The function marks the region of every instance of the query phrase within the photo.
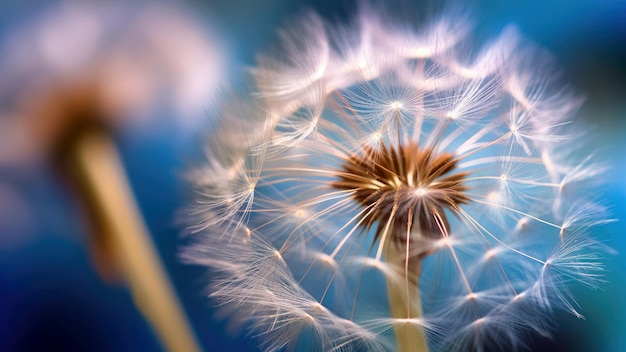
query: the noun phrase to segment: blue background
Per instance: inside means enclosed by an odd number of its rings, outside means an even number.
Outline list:
[[[618,252],[607,257],[606,283],[599,292],[580,287],[573,288],[587,320],[580,321],[564,312],[556,313],[554,340],[539,339],[534,343],[538,351],[584,351],[617,352],[626,350],[626,179],[626,1],[508,1],[484,0],[467,5],[476,20],[476,34],[484,39],[494,36],[506,25],[514,22],[526,37],[552,52],[565,74],[565,81],[587,96],[586,104],[577,116],[588,124],[598,157],[607,161],[613,168],[604,177],[606,201],[618,222],[604,227],[606,242]],[[30,221],[3,224],[0,235],[14,240],[0,242],[0,351],[128,351],[132,350],[157,351],[161,349],[150,329],[133,305],[128,292],[123,286],[112,286],[101,283],[85,250],[84,225],[70,196],[53,173],[43,165],[25,173],[7,169],[0,170],[0,180],[12,195],[28,206],[34,216]],[[180,227],[176,222],[181,210],[191,199],[191,193],[180,177],[188,167],[199,160],[200,138],[171,120],[170,124],[163,124],[141,133],[121,133],[118,140],[131,183],[144,216],[203,347],[208,351],[254,351],[255,341],[225,333],[225,322],[217,321],[203,290],[209,279],[204,269],[181,264],[176,256],[181,244]],[[306,8],[313,8],[327,18],[343,21],[356,11],[353,2],[272,0],[266,1],[219,1],[186,1],[225,43],[230,60],[229,73],[235,80],[242,67],[254,65],[255,53],[263,51],[276,41],[275,30]],[[45,10],[51,2],[5,0],[0,3],[0,36],[5,37],[13,28]]]

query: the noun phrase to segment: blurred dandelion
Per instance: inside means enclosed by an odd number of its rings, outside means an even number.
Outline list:
[[[549,336],[551,310],[559,308],[581,316],[567,286],[574,280],[594,288],[601,276],[599,245],[590,233],[595,226],[608,222],[605,209],[594,200],[594,187],[602,168],[591,157],[581,160],[575,158],[580,138],[570,120],[582,99],[559,85],[547,55],[522,39],[512,27],[480,50],[463,50],[469,26],[462,16],[446,16],[417,28],[405,23],[389,20],[365,5],[351,26],[331,27],[312,12],[280,36],[283,42],[277,57],[262,57],[253,72],[255,84],[250,94],[234,95],[223,107],[217,129],[208,142],[208,164],[190,175],[200,194],[196,205],[193,243],[184,251],[185,260],[210,267],[215,274],[210,293],[235,326],[244,326],[260,339],[262,350],[449,350],[518,349],[526,347],[529,332]]]
[[[183,7],[163,4],[132,4],[120,1],[88,2],[66,0],[53,3],[36,18],[30,19],[7,37],[6,42],[0,43],[4,55],[0,59],[0,142],[0,165],[19,175],[40,164],[50,164],[69,186],[87,226],[90,253],[97,271],[105,281],[124,280],[138,308],[152,327],[163,346],[169,350],[200,351],[199,346],[138,208],[116,145],[117,134],[125,127],[137,127],[133,130],[144,134],[167,121],[157,119],[165,111],[174,110],[184,123],[197,116],[213,93],[220,76],[223,48]],[[8,200],[13,200],[11,218],[0,217],[0,225],[19,222],[19,192],[7,192],[0,188]],[[23,237],[19,230],[9,236]]]
[[[192,126],[203,113],[207,99],[211,99],[222,76],[225,47],[213,35],[182,7],[162,4],[144,5],[117,1],[87,3],[73,0],[65,0],[54,4],[41,14],[14,30],[0,45],[4,54],[0,59],[0,74],[2,81],[0,88],[0,138],[7,147],[0,150],[0,166],[13,167],[40,161],[49,155],[53,145],[68,125],[76,122],[66,115],[50,118],[51,111],[69,101],[92,100],[106,117],[105,123],[117,129],[125,128],[144,133],[155,129],[154,125],[163,110],[169,109],[178,116],[180,125]]]

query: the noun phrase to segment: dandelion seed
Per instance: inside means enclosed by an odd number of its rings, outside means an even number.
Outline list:
[[[576,126],[567,122],[580,101],[571,93],[559,87],[546,70],[545,57],[519,43],[519,35],[510,27],[473,57],[463,53],[457,44],[466,37],[468,26],[461,18],[445,17],[414,32],[408,25],[384,20],[367,7],[362,9],[354,28],[334,29],[313,14],[282,36],[284,52],[275,59],[264,57],[254,73],[257,81],[238,116],[228,106],[210,150],[209,177],[197,176],[200,195],[196,233],[185,259],[214,269],[212,297],[237,323],[244,324],[260,339],[263,350],[392,350],[407,351],[484,349],[487,345],[513,349],[523,348],[528,332],[548,336],[549,310],[559,307],[580,316],[566,283],[577,280],[594,288],[600,278],[601,268],[592,229],[607,222],[605,209],[592,200],[597,166],[589,160],[580,161],[565,154]],[[216,175],[222,170],[238,170],[230,177]]]

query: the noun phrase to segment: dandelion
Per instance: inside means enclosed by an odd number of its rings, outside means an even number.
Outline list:
[[[160,259],[134,198],[115,142],[117,133],[130,127],[143,134],[157,124],[157,110],[170,109],[190,121],[213,91],[215,80],[199,81],[198,77],[209,74],[216,78],[221,61],[219,46],[181,7],[163,5],[149,6],[118,1],[98,2],[80,2],[68,0],[55,2],[11,32],[0,45],[3,54],[0,58],[0,142],[0,168],[6,167],[10,174],[40,173],[36,165],[50,166],[70,188],[80,210],[76,215],[84,215],[89,250],[97,271],[105,281],[124,281],[132,294],[132,298],[165,349],[171,350],[200,351],[199,346]],[[12,193],[1,188],[3,205]],[[12,209],[20,209],[18,204],[11,204]],[[23,237],[21,231],[15,231],[17,236]],[[148,115],[155,118],[146,122]]]
[[[277,57],[262,57],[254,71],[253,91],[235,96],[227,103],[207,149],[208,164],[191,175],[198,192],[193,242],[184,252],[185,260],[210,267],[214,274],[210,294],[235,326],[245,327],[260,340],[261,350],[341,350],[458,351],[526,347],[528,333],[550,336],[550,311],[562,308],[582,317],[567,285],[574,280],[595,288],[602,270],[592,229],[607,222],[605,209],[594,200],[594,182],[602,168],[591,158],[577,160],[571,151],[579,144],[574,124],[568,123],[582,99],[559,85],[545,54],[528,44],[511,27],[481,50],[464,51],[469,25],[460,17],[448,16],[418,27],[387,19],[365,6],[350,26],[333,27],[314,14],[308,14],[293,29],[281,33],[282,45]]]

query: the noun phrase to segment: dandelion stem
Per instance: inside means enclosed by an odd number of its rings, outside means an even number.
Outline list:
[[[398,322],[394,324],[394,330],[397,342],[397,351],[402,352],[428,352],[428,346],[425,333],[419,325],[415,323],[414,319],[418,319],[422,317],[422,310],[419,292],[419,277],[421,273],[421,263],[422,259],[419,256],[410,254],[408,245],[387,240],[385,244],[385,260],[395,274],[388,277],[387,284],[391,317]]]
[[[135,303],[151,325],[165,348],[170,351],[200,351],[189,324],[168,279],[134,200],[118,154],[109,134],[94,128],[90,128],[73,136],[69,146],[63,152],[63,158],[67,168],[80,190],[88,208],[97,222],[96,235],[103,236],[111,249],[114,262],[121,269],[130,288]]]

